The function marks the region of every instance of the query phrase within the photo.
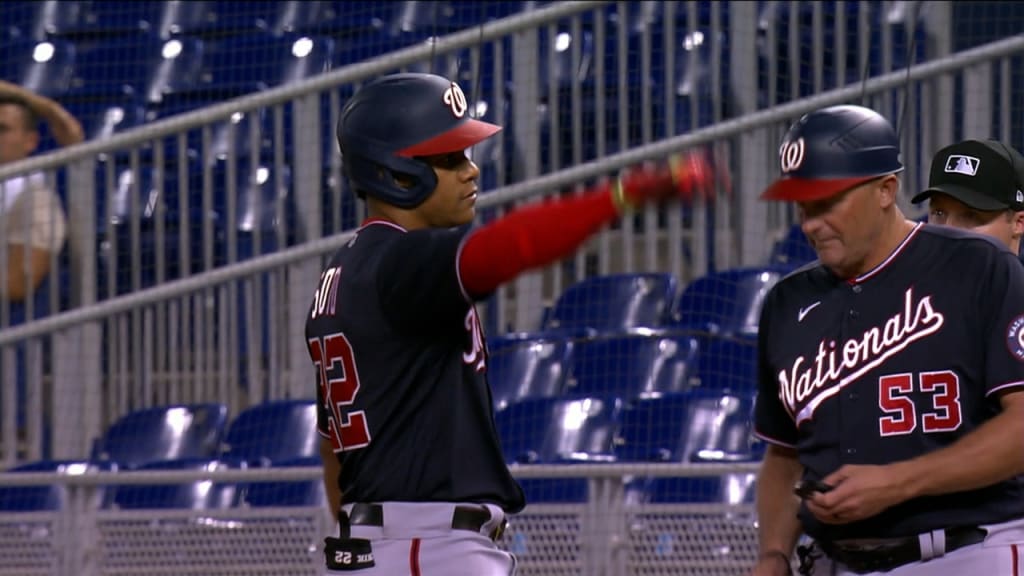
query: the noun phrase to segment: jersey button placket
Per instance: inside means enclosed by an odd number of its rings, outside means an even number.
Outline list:
[[[855,458],[858,452],[856,441],[860,436],[854,430],[843,430],[841,437],[845,439],[841,442],[840,455],[840,461],[846,463]],[[845,394],[840,394],[841,408],[841,413],[848,415],[858,414],[859,410],[855,405],[859,395],[854,388],[858,383],[853,383]],[[858,310],[857,296],[862,294],[863,288],[860,284],[851,285],[850,305],[847,312],[847,323],[852,325],[857,323],[861,314]],[[846,428],[853,422],[847,422],[845,417],[841,427]],[[844,338],[848,337],[854,330],[844,330]]]

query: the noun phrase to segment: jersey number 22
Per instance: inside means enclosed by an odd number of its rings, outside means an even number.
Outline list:
[[[327,405],[331,418],[331,441],[335,452],[347,451],[367,446],[371,442],[365,412],[361,410],[350,410],[360,387],[359,378],[351,345],[343,333],[335,333],[322,338],[314,338],[309,340],[310,353],[317,370],[323,400]]]

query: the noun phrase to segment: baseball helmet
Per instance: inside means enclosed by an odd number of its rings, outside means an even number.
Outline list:
[[[762,194],[762,198],[770,200],[809,201],[824,199],[880,176],[901,172],[904,168],[900,158],[900,150],[898,138],[892,126],[883,116],[868,108],[852,105],[837,105],[806,114],[791,126],[779,149],[781,176]]]
[[[356,190],[402,208],[415,208],[433,192],[437,182],[433,168],[419,157],[463,151],[502,130],[499,126],[471,118],[468,113],[469,107],[464,93],[457,83],[441,76],[421,73],[401,73],[381,77],[362,86],[346,104],[341,112],[337,128],[337,137],[343,160],[343,171]],[[412,183],[408,186],[402,186],[395,182],[394,173],[406,175]]]

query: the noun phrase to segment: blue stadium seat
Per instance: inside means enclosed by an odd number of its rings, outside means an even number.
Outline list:
[[[495,410],[500,411],[509,405],[528,398],[556,397],[565,393],[571,367],[570,360],[573,354],[574,342],[556,333],[514,333],[488,338],[488,379],[492,392],[492,399]]]
[[[546,504],[581,504],[587,502],[589,494],[588,478],[527,478],[519,479],[518,482],[523,490],[527,505]]]
[[[632,500],[651,504],[674,503],[692,503],[741,504],[753,504],[756,492],[756,474],[746,474],[732,473],[730,474],[701,477],[655,477],[638,479],[627,487],[627,497]]]
[[[199,84],[204,45],[201,41],[189,38],[165,40],[148,33],[140,33],[114,37],[100,42],[80,44],[76,53],[73,77],[68,90],[63,97],[64,101],[76,101],[103,102],[111,98],[133,97],[140,102],[156,105],[167,95]]]
[[[215,40],[205,40],[203,44],[201,69],[198,82],[165,96],[165,105],[175,108],[183,105],[180,101],[191,103],[194,107],[252,93],[305,79],[329,71],[334,61],[334,40],[323,36],[309,37],[292,35],[274,36],[267,33],[256,33]]]
[[[280,481],[252,482],[245,485],[240,498],[242,504],[253,507],[322,507],[328,504],[323,478],[318,476],[316,479],[307,481]],[[273,464],[272,468],[301,467],[322,467],[321,459],[317,456],[283,461]]]
[[[792,270],[792,266],[765,266],[761,267],[744,267],[712,272],[694,280],[683,289],[675,306],[672,325],[676,329],[686,330],[715,335],[744,335],[757,334],[761,306],[768,291],[775,283]]]
[[[613,334],[586,339],[577,343],[572,360],[572,372],[569,388],[571,394],[616,396],[627,400],[642,397],[684,391],[692,386],[691,379],[696,368],[700,345],[695,337],[654,331],[650,333]]]
[[[735,336],[719,336],[702,339],[702,346],[693,375],[696,386],[714,391],[751,391],[757,389],[758,375],[758,352],[756,335],[747,334]]]
[[[612,443],[619,424],[622,402],[619,398],[581,397],[557,397],[553,398],[533,398],[520,401],[495,414],[495,421],[506,460],[510,463],[537,463],[610,461],[613,457]]]
[[[199,510],[222,509],[233,507],[237,504],[238,490],[236,484],[227,482],[216,482],[208,480],[199,480],[194,482],[159,484],[123,484],[110,486],[102,506],[106,509],[182,509]],[[233,468],[233,465],[213,459],[199,458],[187,458],[185,459],[154,462],[138,467],[138,471],[212,471]]]
[[[790,227],[785,237],[774,243],[769,260],[769,265],[799,267],[811,262],[817,259],[817,255],[800,226],[797,224]]]
[[[145,105],[133,96],[112,97],[100,100],[88,101],[65,100],[62,104],[82,125],[87,140],[105,139],[111,136],[142,125],[147,121]]]
[[[751,423],[754,395],[750,393],[737,393],[696,389],[689,391],[631,401],[623,411],[621,428],[615,443],[616,458],[620,461],[712,462],[757,460],[752,448]]]
[[[26,1],[8,0],[0,4],[0,43],[10,40],[22,39],[39,41],[46,39],[48,27],[52,26],[55,19],[74,9],[79,2],[70,1],[66,2],[63,10],[57,10],[58,4],[56,0],[30,0]]]
[[[544,323],[544,328],[575,332],[616,332],[639,328],[655,328],[665,326],[671,318],[672,304],[677,294],[677,280],[669,273],[640,273],[636,274],[613,274],[590,277],[567,288],[558,298]]]
[[[159,30],[165,8],[171,3],[160,0],[136,0],[129,2],[118,0],[77,1],[67,2],[61,0],[57,9],[46,19],[45,30],[49,36],[85,40],[104,40],[113,36],[140,32],[153,33]]]
[[[135,468],[147,463],[214,456],[218,451],[227,420],[227,409],[223,404],[208,403],[200,404],[163,406],[138,410],[124,415],[111,425],[95,446],[92,460],[113,462],[124,468]]]
[[[222,457],[231,461],[265,464],[305,457],[318,457],[321,436],[317,430],[317,410],[315,400],[278,400],[253,406],[243,411],[230,423],[224,441]]]
[[[55,511],[65,508],[67,495],[64,485],[59,483],[47,485],[6,486],[0,487],[0,510],[6,513],[17,512],[32,512]],[[39,460],[9,468],[6,473],[52,473],[68,475],[77,475],[101,468],[95,464],[78,460]]]
[[[293,3],[289,2],[241,2],[229,0],[209,0],[205,1],[191,1],[168,7],[168,11],[163,16],[163,28],[161,32],[169,36],[187,36],[214,39],[267,31],[278,21]]]
[[[20,38],[6,40],[0,46],[0,78],[20,85],[34,92],[53,98],[59,99],[70,89],[77,51],[74,44],[66,40],[52,39],[38,41],[29,39]]]

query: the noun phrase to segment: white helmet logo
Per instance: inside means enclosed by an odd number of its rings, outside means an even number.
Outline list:
[[[454,81],[449,88],[443,93],[443,101],[451,110],[455,117],[462,118],[465,114],[468,106],[465,95],[462,90]]]
[[[799,138],[794,141],[787,141],[782,144],[779,151],[781,168],[783,173],[788,173],[797,170],[801,165],[804,158],[804,152],[805,148],[803,138]]]

